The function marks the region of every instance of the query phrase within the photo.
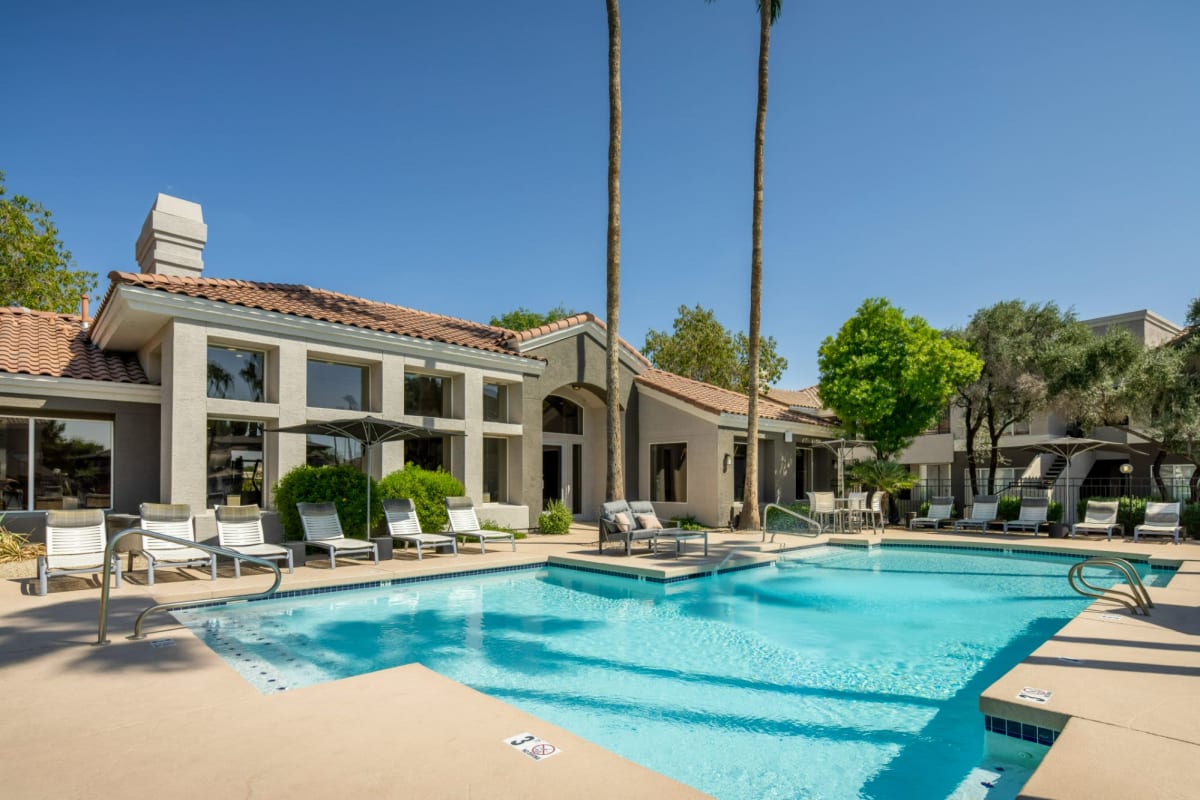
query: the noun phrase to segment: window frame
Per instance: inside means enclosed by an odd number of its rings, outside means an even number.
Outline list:
[[[373,371],[371,365],[334,359],[316,354],[309,354],[306,359],[306,407],[346,411],[369,412],[376,411],[372,403]],[[360,379],[358,408],[350,408],[339,406],[314,404],[312,387],[313,377],[311,369],[314,364],[332,367],[337,367],[359,371]]]
[[[687,457],[688,441],[653,442],[648,445],[649,460],[650,498],[651,502],[678,503],[687,503],[689,478],[687,467]],[[663,448],[679,448],[678,452],[681,457],[674,461],[672,470],[676,475],[680,472],[679,465],[683,466],[682,494],[676,484],[675,478],[671,481],[674,497],[668,499],[665,481],[662,487],[663,490],[660,497],[656,451]]]
[[[92,423],[104,425],[107,430],[108,470],[108,492],[92,491],[86,492],[82,499],[75,498],[80,504],[76,508],[99,508],[111,512],[115,480],[116,447],[115,420],[95,417],[70,417],[39,415],[5,414],[2,418],[6,420],[21,420],[25,422],[24,453],[27,466],[24,485],[14,479],[12,484],[5,483],[4,495],[0,500],[0,515],[5,511],[20,512],[32,512],[50,510],[49,506],[37,506],[39,486],[37,467],[45,462],[44,454],[40,452],[41,442],[37,430],[38,423],[54,422],[69,423]],[[87,498],[93,495],[100,497],[107,496],[107,504],[102,506],[88,504]],[[15,508],[8,508],[9,499],[17,492],[22,500],[22,506]],[[65,480],[78,482],[80,478],[68,475]],[[69,495],[60,494],[64,502]],[[62,475],[61,469],[56,475]],[[3,477],[8,478],[7,471]]]
[[[210,340],[206,346],[206,385],[205,398],[211,400],[224,400],[238,402],[263,403],[268,402],[268,370],[270,366],[268,350],[264,349],[253,349],[241,345],[227,344]],[[259,357],[260,374],[257,399],[252,398],[220,396],[213,393],[211,387],[212,380],[208,373],[213,364],[212,354],[213,350],[236,353],[245,353]],[[231,374],[230,381],[235,380]]]

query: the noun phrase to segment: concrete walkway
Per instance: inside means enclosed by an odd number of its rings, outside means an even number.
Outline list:
[[[136,570],[121,590],[113,592],[108,646],[94,648],[99,592],[86,578],[55,579],[48,597],[33,595],[32,581],[20,578],[0,582],[0,677],[8,691],[8,708],[0,723],[0,745],[5,753],[4,797],[232,797],[283,798],[335,796],[460,798],[702,797],[699,793],[547,723],[414,664],[273,695],[261,695],[188,631],[166,615],[150,618],[147,641],[127,641],[135,616],[153,601],[198,600],[266,589],[270,575],[248,572],[238,581],[225,565],[215,583],[198,571],[161,570],[152,592]],[[981,710],[1011,720],[1024,713],[1064,731],[1022,797],[1200,797],[1200,652],[1200,545],[1036,539],[1026,535],[954,535],[889,530],[883,535],[839,537],[848,543],[898,542],[1027,547],[1185,561],[1170,587],[1151,591],[1160,606],[1148,620],[1095,605],[983,694]],[[595,528],[579,525],[567,537],[532,537],[481,555],[469,545],[458,557],[430,555],[420,562],[403,550],[377,567],[345,560],[334,571],[320,558],[284,577],[283,589],[295,589],[525,564],[566,562],[664,577],[776,559],[781,549],[808,546],[826,541],[782,536],[772,545],[753,535],[713,532],[707,558],[697,542],[687,542],[682,554],[637,550],[632,557],[595,552]],[[506,745],[505,737],[526,730],[561,747],[561,755],[537,763]],[[1014,699],[1024,685],[1053,689],[1051,703],[1035,708]],[[1140,765],[1163,765],[1148,775]]]

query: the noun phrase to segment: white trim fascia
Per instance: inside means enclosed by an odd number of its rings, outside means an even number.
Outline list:
[[[157,385],[121,383],[108,381],[85,380],[39,375],[0,373],[0,392],[21,395],[121,402],[162,404],[162,388]]]
[[[360,350],[366,349],[404,357],[445,360],[468,366],[515,369],[523,374],[540,375],[547,367],[543,361],[517,355],[499,353],[330,322],[139,287],[119,285],[111,298],[100,325],[94,327],[92,337],[103,348],[115,333],[114,324],[108,321],[128,313],[139,312],[236,329],[244,328],[257,333],[287,339],[302,339]]]
[[[578,324],[546,333],[521,342],[517,351],[522,353],[576,336],[582,333],[591,336],[602,348],[607,346],[607,330],[591,320],[587,320]],[[644,362],[630,354],[629,350],[624,346],[620,347],[619,360],[627,365],[635,374],[640,374],[647,368]]]
[[[830,429],[810,423],[792,422],[762,418],[760,416],[758,428],[760,433],[785,433],[790,432],[797,435],[813,438],[822,438],[829,439],[834,438]],[[720,427],[743,431],[748,430],[748,416],[740,414],[721,413],[719,423]]]

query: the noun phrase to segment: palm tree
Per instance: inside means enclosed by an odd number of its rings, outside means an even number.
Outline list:
[[[620,60],[621,40],[618,0],[606,0],[609,37],[609,113],[610,117],[608,161],[608,219],[606,289],[607,350],[606,355],[607,455],[606,500],[624,499],[623,455],[620,406],[619,339],[618,329],[620,269],[620,189],[619,185],[621,134]]]
[[[760,34],[754,164],[754,187],[752,217],[752,255],[751,270],[748,368],[749,372],[746,467],[743,512],[738,526],[742,529],[757,529],[761,527],[758,510],[758,403],[760,390],[761,310],[762,278],[762,226],[764,173],[763,169],[768,80],[768,60],[771,28],[781,14],[782,0],[758,0],[757,5],[760,18]]]

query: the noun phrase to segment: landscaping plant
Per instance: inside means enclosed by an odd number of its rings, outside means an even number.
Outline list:
[[[448,516],[445,506],[445,497],[463,496],[465,492],[462,483],[449,473],[442,470],[427,470],[409,462],[404,469],[386,475],[378,484],[378,492],[381,499],[412,499],[423,532],[432,533],[442,532],[448,526]]]
[[[366,510],[368,478],[355,466],[347,464],[316,467],[301,465],[286,473],[274,489],[274,499],[287,539],[303,540],[303,530],[296,504],[300,502],[335,502],[342,529],[347,537],[366,538]],[[371,525],[373,529],[382,522],[382,511],[379,492],[372,480],[371,497]]]
[[[559,535],[568,533],[573,519],[571,512],[561,500],[554,499],[548,502],[538,519],[538,530],[544,534]]]

